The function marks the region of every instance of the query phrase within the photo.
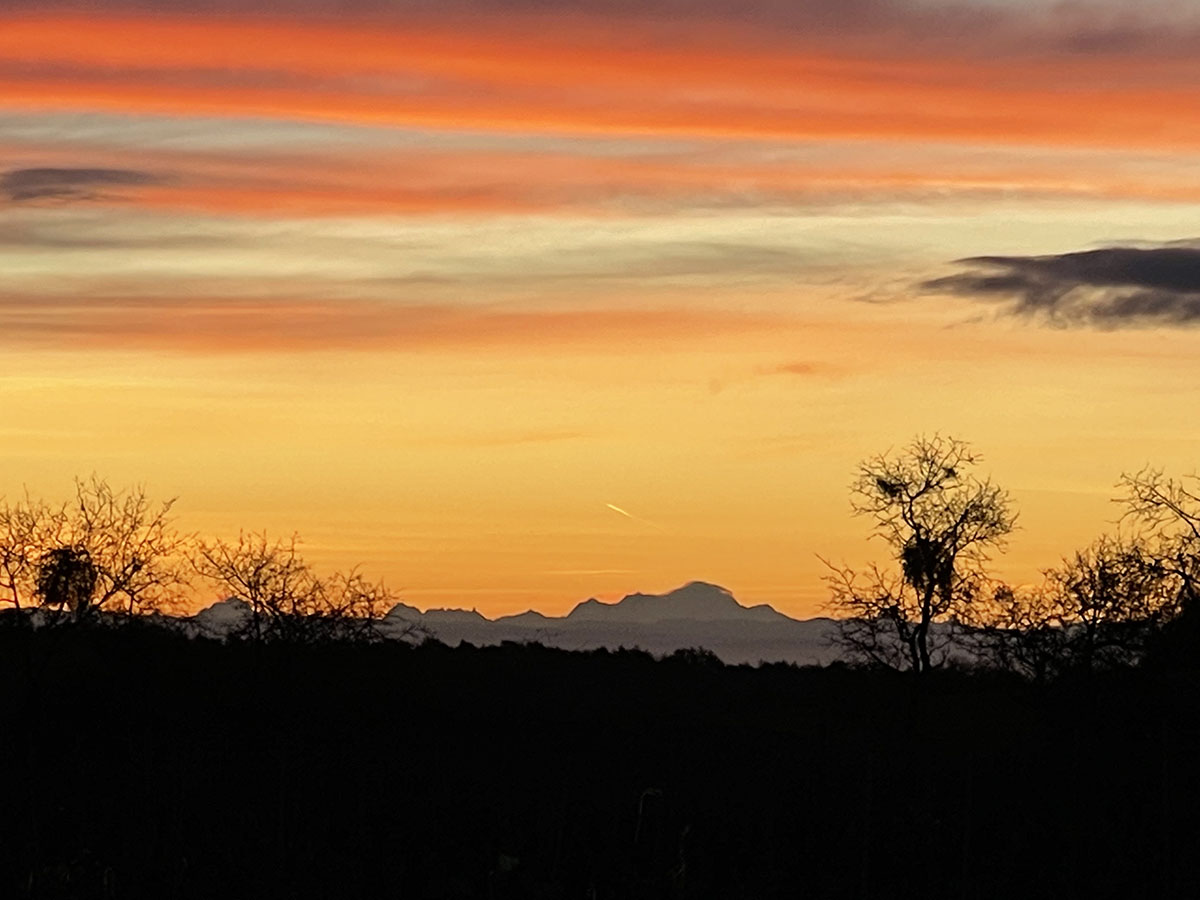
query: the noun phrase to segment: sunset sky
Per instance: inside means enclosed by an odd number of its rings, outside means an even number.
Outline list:
[[[849,510],[848,486],[858,460],[935,431],[971,441],[1020,509],[1019,527],[994,571],[1021,583],[1112,526],[1117,476],[1150,463],[1184,475],[1200,463],[1200,14],[1193,2],[798,0],[299,0],[0,3],[0,492],[64,498],[78,473],[177,497],[180,527],[229,537],[242,528],[303,536],[305,555],[322,569],[360,563],[415,605],[562,613],[587,596],[610,598],[705,579],[799,617],[819,614],[827,597],[818,555],[856,565],[886,554]]]

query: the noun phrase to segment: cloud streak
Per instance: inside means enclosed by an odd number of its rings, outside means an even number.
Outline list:
[[[43,142],[9,140],[0,146],[0,154],[41,159],[54,165],[14,170],[0,176],[0,196],[16,202],[63,201],[117,202],[155,209],[260,217],[286,215],[309,218],[381,214],[656,214],[681,210],[790,209],[869,201],[881,203],[932,198],[1032,196],[1167,200],[1175,203],[1200,200],[1200,188],[1179,185],[1190,168],[1185,161],[1134,155],[1106,156],[1103,167],[1087,153],[1052,154],[1031,160],[1003,159],[985,168],[969,154],[944,150],[932,167],[902,156],[893,144],[859,142],[806,156],[793,145],[714,142],[702,148],[652,150],[633,141],[613,141],[606,155],[539,146],[519,151],[483,141],[471,149],[440,149],[418,141],[383,150],[347,148],[332,140],[323,148],[272,147],[258,153],[131,148],[114,145],[67,149]],[[236,135],[239,122],[227,119],[220,127]],[[140,171],[125,170],[133,153]]]
[[[1188,241],[1159,246],[1121,246],[1053,255],[1033,256],[981,256],[958,261],[968,268],[964,272],[927,281],[923,286],[927,290],[1004,303],[1008,313],[1060,325],[1088,324],[1101,327],[1144,326],[1188,326],[1200,323],[1200,241]]]
[[[355,302],[198,300],[142,300],[27,298],[8,297],[0,305],[5,327],[0,339],[7,346],[73,348],[135,349],[204,354],[340,351],[477,352],[559,353],[567,347],[620,354],[626,352],[631,341],[654,341],[664,348],[674,344],[685,350],[705,339],[725,341],[735,336],[776,331],[788,322],[778,315],[676,309],[645,310],[591,309],[557,311]]]
[[[109,188],[140,186],[157,182],[155,176],[145,172],[122,169],[98,168],[19,168],[0,173],[0,196],[12,203],[36,202],[40,201],[73,202],[99,199],[105,196],[105,190]]]
[[[534,28],[519,16],[465,20],[427,16],[391,18],[368,26],[353,16],[337,20],[74,16],[0,16],[0,95],[9,109],[125,111],[189,116],[228,115],[501,132],[771,138],[932,139],[1112,146],[1200,146],[1200,99],[1192,90],[1193,56],[1167,52],[1180,24],[1151,51],[1145,40],[1111,35],[1093,43],[1111,50],[1082,52],[1060,48],[1046,54],[1000,54],[987,46],[988,16],[943,16],[939,35],[961,28],[967,53],[924,53],[910,40],[865,48],[837,36],[838,16],[819,15],[817,4],[804,7],[815,21],[830,20],[830,37],[822,41],[801,27],[783,37],[770,28],[739,30],[703,8],[666,34],[654,19],[623,11],[604,29],[550,4]],[[892,4],[865,1],[854,5],[887,29],[895,27]],[[1134,21],[1121,26],[1134,36],[1148,28]],[[901,22],[929,22],[911,8]]]

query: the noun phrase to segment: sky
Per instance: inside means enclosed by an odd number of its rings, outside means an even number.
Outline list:
[[[857,462],[935,432],[972,442],[988,475],[1011,492],[1021,518],[993,572],[1021,584],[1114,525],[1117,477],[1150,464],[1185,475],[1200,455],[1200,66],[1200,10],[1190,3],[681,0],[280,0],[0,2],[0,493],[65,498],[78,474],[177,498],[178,527],[228,538],[243,529],[303,537],[304,555],[321,569],[360,565],[416,606],[562,614],[583,598],[661,591],[701,578],[800,618],[824,611],[823,559],[856,566],[888,556],[848,504]]]

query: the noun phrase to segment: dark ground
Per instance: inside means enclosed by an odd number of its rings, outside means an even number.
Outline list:
[[[754,898],[1200,897],[1200,674],[1134,671],[1038,687],[1001,676],[948,672],[925,678],[838,668],[724,667],[701,654],[658,662],[637,651],[580,654],[534,647],[280,647],[191,641],[144,627],[99,630],[0,628],[0,897],[79,898]]]

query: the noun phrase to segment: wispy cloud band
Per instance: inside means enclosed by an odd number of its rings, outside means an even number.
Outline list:
[[[653,342],[659,348],[686,349],[706,340],[725,342],[739,335],[774,332],[787,325],[786,316],[682,309],[629,310],[597,309],[539,311],[525,309],[403,305],[357,301],[348,303],[238,300],[161,299],[79,301],[8,297],[0,305],[5,345],[65,349],[95,348],[140,349],[206,354],[335,351],[475,352],[493,350],[503,353],[559,353],[570,347],[621,354],[636,342]]]
[[[285,17],[202,18],[13,15],[0,27],[0,93],[7,108],[128,110],[179,115],[241,115],[536,133],[977,140],[1113,146],[1200,146],[1200,99],[1179,87],[1191,84],[1191,55],[1169,53],[1170,41],[1160,40],[1152,52],[1141,35],[1158,31],[1133,19],[1085,52],[1062,46],[1045,55],[998,51],[990,42],[989,14],[953,6],[931,33],[946,37],[962,21],[961,52],[930,53],[913,41],[924,15],[913,6],[897,19],[894,4],[863,1],[852,5],[894,39],[868,48],[842,36],[820,41],[804,30],[739,29],[700,8],[669,32],[631,11],[598,29],[562,7],[545,7],[541,29],[497,16],[468,21],[442,17],[391,18],[374,25]],[[818,12],[829,4],[805,4],[808,18],[834,25],[842,18]],[[911,27],[913,40],[896,41],[894,29]],[[758,22],[771,22],[769,7],[763,4]],[[1001,17],[1009,27],[1020,19]]]

